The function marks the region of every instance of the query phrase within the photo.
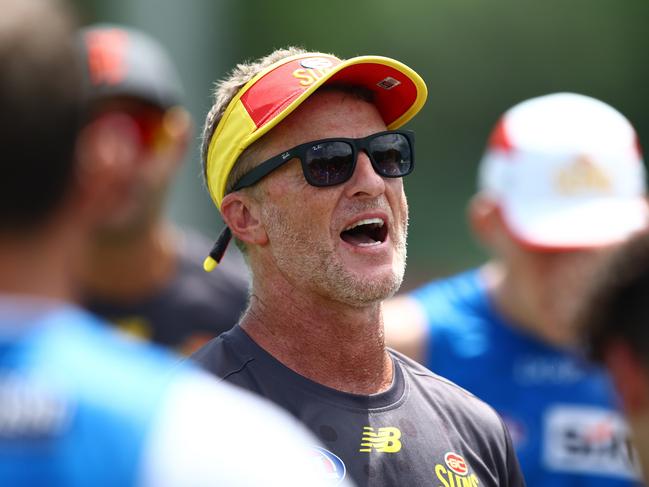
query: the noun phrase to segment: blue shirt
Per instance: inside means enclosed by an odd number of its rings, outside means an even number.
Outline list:
[[[143,445],[169,380],[168,374],[175,362],[165,354],[152,348],[145,348],[119,338],[99,324],[92,316],[74,308],[58,306],[54,309],[18,311],[17,315],[2,313],[0,320],[0,477],[2,485],[67,486],[87,485],[100,486],[127,486],[136,484]]]
[[[557,348],[543,342],[505,321],[492,304],[476,269],[448,279],[430,283],[411,294],[424,308],[429,329],[426,364],[430,369],[472,392],[495,408],[502,416],[510,430],[523,472],[529,486],[636,486],[637,468],[630,449],[627,426],[618,410],[611,383],[602,369],[587,362],[574,350]]]
[[[317,471],[312,466],[314,454],[319,454],[314,440],[288,415],[244,391],[215,381],[189,364],[179,365],[176,357],[160,349],[125,339],[89,314],[67,305],[30,298],[0,296],[0,486],[23,487],[136,487],[246,487],[256,485],[268,487],[323,487],[328,484],[325,470]]]

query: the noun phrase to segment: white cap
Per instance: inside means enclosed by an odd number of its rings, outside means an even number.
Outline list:
[[[480,189],[498,202],[507,226],[515,238],[526,245],[543,249],[566,250],[603,246],[621,241],[633,233],[646,227],[649,221],[649,210],[645,197],[645,172],[637,137],[629,121],[619,112],[603,102],[590,97],[569,93],[558,93],[531,99],[514,106],[503,115],[492,133],[487,151],[481,162],[479,181]]]

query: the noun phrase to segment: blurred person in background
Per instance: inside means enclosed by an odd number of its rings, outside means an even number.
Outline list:
[[[594,282],[592,292],[584,306],[580,322],[594,358],[604,363],[609,371],[622,401],[625,413],[630,425],[632,438],[637,449],[644,476],[649,472],[649,232],[637,236],[619,250],[611,263]]]
[[[164,216],[164,204],[171,184],[186,154],[192,131],[190,116],[181,105],[183,95],[179,76],[169,56],[158,42],[144,33],[131,28],[108,24],[86,26],[79,34],[86,70],[86,89],[90,104],[90,121],[118,115],[129,119],[137,129],[137,137],[123,141],[124,160],[116,161],[116,169],[121,169],[121,177],[108,198],[105,214],[94,235],[84,278],[84,302],[87,308],[135,335],[189,353],[235,324],[247,304],[248,274],[240,254],[234,251],[211,277],[202,270],[202,257],[209,251],[210,243],[196,232],[180,230]]]
[[[258,60],[240,65],[216,87],[213,105],[205,122],[203,148],[205,177],[211,195],[228,226],[205,262],[209,270],[222,256],[231,233],[243,248],[252,273],[251,302],[239,324],[198,351],[192,358],[216,376],[274,401],[307,425],[324,444],[334,480],[348,475],[360,485],[377,487],[437,485],[513,487],[524,485],[507,430],[495,412],[481,401],[409,359],[385,348],[380,304],[399,288],[404,273],[408,210],[402,178],[413,170],[414,135],[400,128],[418,113],[428,94],[423,80],[412,70],[396,60],[378,56],[364,56],[343,60],[334,56],[293,48],[274,52]]]
[[[605,372],[585,361],[574,320],[591,279],[616,246],[633,232],[646,227],[648,215],[643,165],[636,134],[625,117],[603,102],[579,94],[559,93],[526,100],[507,111],[495,127],[480,166],[479,191],[469,203],[468,216],[473,231],[492,257],[484,266],[450,278],[432,282],[408,294],[394,298],[385,305],[386,342],[477,395],[501,413],[510,429],[527,483],[532,486],[632,486],[637,475],[628,446],[627,426],[617,411],[616,398]]]
[[[0,21],[0,146],[3,156],[0,183],[0,485],[9,487],[152,486],[290,486],[327,485],[313,471],[314,440],[282,411],[244,392],[216,382],[206,374],[178,363],[167,352],[123,338],[74,304],[80,271],[80,257],[86,249],[90,233],[105,202],[102,191],[114,183],[115,165],[125,159],[123,141],[136,136],[134,124],[122,117],[104,118],[82,127],[81,79],[71,14],[56,0],[3,0]]]

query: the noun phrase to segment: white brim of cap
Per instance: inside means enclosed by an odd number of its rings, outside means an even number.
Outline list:
[[[567,205],[565,201],[546,202],[542,205],[525,205],[520,202],[501,201],[500,205],[504,220],[515,239],[524,245],[541,249],[556,250],[582,249],[606,246],[621,242],[634,233],[647,228],[649,224],[649,207],[645,198],[638,198],[585,200]]]

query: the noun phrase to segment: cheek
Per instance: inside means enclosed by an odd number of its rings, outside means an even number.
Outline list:
[[[295,184],[269,184],[262,188],[262,199],[271,203],[266,216],[277,221],[264,223],[271,225],[281,221],[281,227],[292,229],[293,233],[305,234],[307,239],[322,238],[323,233],[329,233],[332,212],[334,207],[332,188],[315,188],[305,183],[302,177],[300,187],[296,189]]]
[[[386,195],[387,193],[388,202],[394,213],[397,220],[407,222],[409,210],[402,179],[396,179],[388,180]]]

